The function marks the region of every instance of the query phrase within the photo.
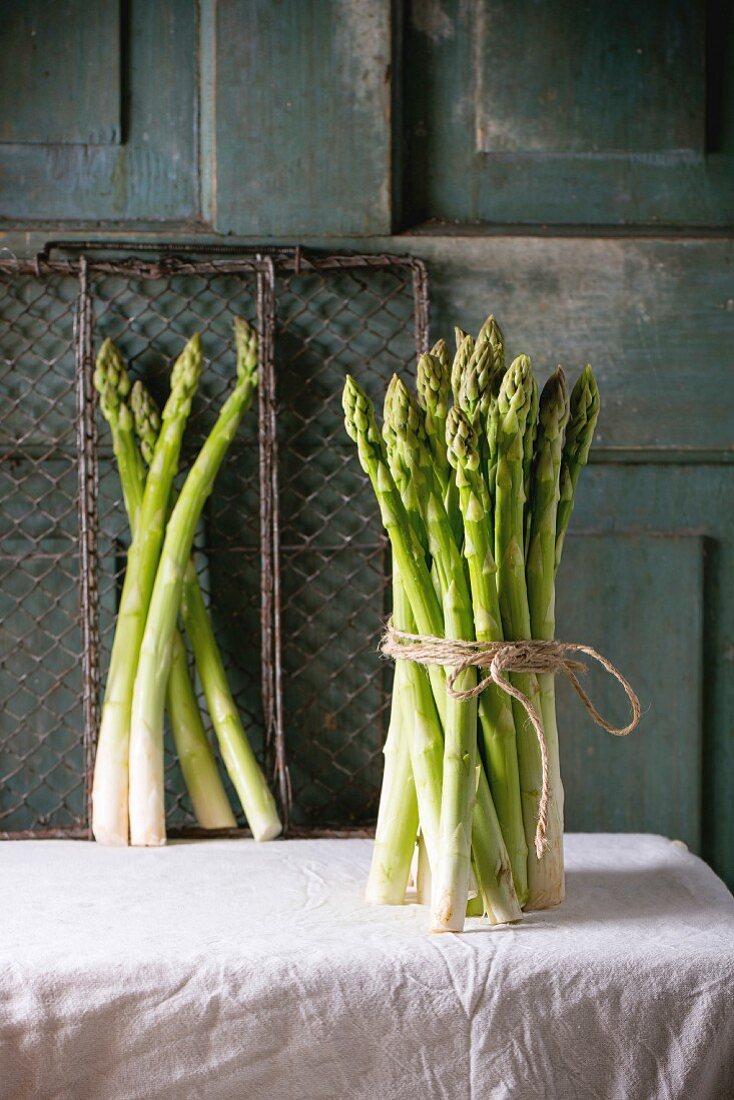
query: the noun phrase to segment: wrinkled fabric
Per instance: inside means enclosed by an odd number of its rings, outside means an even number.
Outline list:
[[[528,915],[522,924],[492,929],[473,918],[461,936],[427,934],[427,910],[419,906],[371,907],[362,901],[372,842],[365,840],[298,840],[258,845],[248,840],[179,842],[157,850],[111,849],[83,842],[35,841],[0,844],[4,905],[0,943],[0,1097],[93,1100],[246,1098],[250,1100],[470,1100],[718,1100],[734,1096],[734,898],[704,863],[664,837],[638,835],[567,836],[567,901],[558,909]]]

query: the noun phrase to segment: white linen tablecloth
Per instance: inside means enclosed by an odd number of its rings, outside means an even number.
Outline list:
[[[108,849],[85,842],[33,841],[0,843],[0,869],[4,899],[0,948],[0,1095],[11,1100],[52,1097],[61,1100],[241,1098],[248,1100],[480,1100],[723,1100],[734,1096],[734,898],[704,863],[664,837],[636,835],[567,836],[567,901],[557,909],[529,915],[521,925],[490,929],[473,919],[462,936],[426,934],[427,911],[417,906],[370,908],[361,899],[372,843],[366,840],[298,840],[260,845],[248,840],[181,842],[154,850]]]

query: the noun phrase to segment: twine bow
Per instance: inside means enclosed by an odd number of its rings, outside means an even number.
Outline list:
[[[393,659],[409,660],[424,665],[439,665],[451,670],[447,676],[446,693],[456,700],[467,701],[478,697],[492,684],[518,701],[527,713],[537,736],[542,764],[542,787],[538,807],[535,840],[536,854],[540,859],[547,846],[548,803],[550,782],[547,744],[540,715],[528,696],[512,684],[508,678],[508,673],[555,674],[562,673],[567,676],[586,709],[596,724],[615,736],[626,736],[637,727],[641,716],[640,702],[631,685],[613,664],[594,648],[583,644],[541,640],[482,642],[450,639],[414,634],[399,630],[389,620],[380,645],[382,654]],[[587,665],[570,657],[571,652],[582,654],[596,661],[620,683],[626,694],[632,710],[632,719],[625,727],[614,727],[602,717],[581,685],[577,674],[586,671]],[[488,670],[472,689],[457,691],[454,683],[471,666]]]

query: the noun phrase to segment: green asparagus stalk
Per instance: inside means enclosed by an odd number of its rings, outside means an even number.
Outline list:
[[[433,561],[431,577],[440,599],[450,588],[446,572],[438,567],[442,558],[454,560],[461,574],[460,559],[452,542],[453,524],[450,531],[431,477],[430,462],[419,414],[402,382],[395,376],[389,384],[385,402],[385,420],[383,429],[389,464],[420,545],[426,552],[429,540],[424,519],[427,485],[435,496],[431,522],[437,559]],[[441,849],[440,824],[443,743],[442,731],[448,721],[447,698],[442,670],[439,684],[434,683],[440,670],[430,668],[432,695],[423,669],[416,669],[413,678],[415,720],[413,724],[411,747],[414,777],[418,796],[421,827],[432,866],[437,867]],[[480,765],[479,784],[472,822],[473,866],[480,893],[481,907],[493,924],[521,919],[520,908],[510,881],[509,863],[489,791],[486,774]],[[424,477],[412,477],[405,447],[400,446],[396,424],[405,417],[410,418],[414,432],[420,430],[421,446],[416,451]],[[412,634],[417,628],[408,606],[401,611],[395,624]],[[475,898],[466,915],[473,915],[480,903]],[[478,708],[484,719],[485,701],[480,696]],[[459,531],[461,527],[461,515],[457,507]],[[409,444],[408,456],[413,449]]]
[[[423,833],[421,831],[418,838],[418,851],[415,880],[416,894],[416,899],[419,904],[430,905],[431,893],[431,876],[430,863]]]
[[[440,909],[442,885],[453,908],[456,898],[464,889],[464,855],[456,840],[471,837],[474,844],[474,862],[480,890],[489,895],[488,912],[520,912],[511,889],[511,905],[504,897],[501,902],[491,901],[497,892],[496,865],[510,866],[496,814],[475,814],[473,805],[477,780],[482,788],[486,786],[486,776],[476,756],[476,707],[474,701],[462,703],[452,699],[446,716],[441,814],[441,848],[433,877]],[[420,504],[443,599],[443,616],[446,637],[469,640],[475,636],[468,585],[463,563],[433,469],[420,411],[402,382],[396,378],[392,383],[394,394],[389,410],[397,444]],[[470,668],[457,681],[457,690],[468,690],[459,682],[476,683],[476,671]],[[492,831],[483,850],[474,841],[474,834],[478,831]],[[477,854],[492,850],[488,885],[486,867]],[[487,789],[485,802],[492,802]],[[501,919],[517,919],[514,915]]]
[[[447,440],[449,460],[456,471],[464,529],[464,554],[468,563],[476,640],[484,643],[504,640],[496,584],[496,569],[491,538],[491,504],[483,476],[477,435],[468,417],[459,409],[451,408],[447,423]],[[495,686],[490,686],[480,698],[480,722],[492,796],[512,867],[516,893],[521,904],[526,900],[528,887],[527,870],[528,851],[523,823],[517,756],[516,732],[510,697]]]
[[[461,518],[459,509],[458,492],[446,452],[445,428],[451,394],[450,370],[447,353],[441,356],[425,355],[419,360],[416,384],[418,401],[425,414],[426,431],[432,454],[435,472],[440,482],[444,497],[444,503],[456,538],[461,538]]]
[[[539,391],[537,380],[532,375],[532,385],[531,400],[523,440],[523,479],[525,499],[525,516],[524,525],[526,559],[528,550],[531,520],[531,503],[530,484],[538,426],[539,404]]]
[[[440,682],[433,689],[425,668],[415,664],[408,664],[406,689],[411,693],[405,710],[412,716],[408,725],[412,776],[417,795],[425,861],[437,866],[441,847],[440,818],[443,759],[443,726],[446,720],[447,699],[443,674],[431,669],[434,680],[440,675]],[[427,553],[428,541],[416,487],[402,458],[393,424],[393,404],[398,398],[399,380],[394,376],[386,392],[383,431],[389,467],[399,490],[419,546]],[[414,634],[417,629],[411,608],[395,567],[393,571],[393,622],[398,629]],[[441,597],[441,586],[434,567],[430,574],[436,591]],[[488,904],[487,913],[494,913]],[[460,523],[457,494],[457,514]],[[428,880],[424,874],[423,885]],[[483,898],[480,904],[484,912]]]
[[[411,762],[410,747],[411,702],[409,698],[411,670],[406,662],[398,660],[395,664],[390,722],[383,751],[385,763],[371,863],[366,890],[366,900],[371,903],[398,905],[403,903],[415,850],[418,827],[418,805]],[[394,575],[393,586],[399,584],[398,578]]]
[[[99,397],[100,409],[110,428],[126,512],[132,527],[137,520],[142,501],[145,481],[145,472],[133,433],[133,420],[128,399],[131,392],[130,378],[119,351],[112,340],[108,338],[103,343],[95,360],[94,385]]]
[[[252,787],[257,794],[261,786],[257,777],[259,769],[241,724],[238,710],[228,685],[224,665],[200,588],[194,564],[190,559],[186,567],[182,592],[181,613],[193,648],[199,674],[223,761],[248,819],[248,807],[253,811],[247,796]],[[156,406],[149,392],[140,382],[136,382],[132,392],[135,427],[144,459],[151,457],[154,450],[160,423]],[[179,696],[174,679],[177,664],[186,660],[185,646],[176,629],[166,705],[170,716],[176,710]],[[174,730],[174,739],[187,783],[186,767],[195,768],[198,760],[189,758],[190,753],[178,743]]]
[[[163,413],[163,424],[139,509],[139,520],[129,553],[112,650],[100,726],[92,794],[92,827],[95,838],[101,843],[123,845],[128,844],[128,794],[130,727],[133,689],[147,613],[161,550],[169,493],[177,469],[182,436],[202,367],[201,345],[198,333],[188,343],[174,366],[171,376],[171,391]]]
[[[451,364],[451,360],[447,344],[444,339],[439,339],[430,350],[430,354],[438,360],[441,366],[442,373],[445,377],[450,379]]]
[[[586,364],[572,391],[570,401],[570,415],[563,452],[560,487],[560,500],[558,506],[555,557],[556,571],[560,563],[566,533],[573,509],[576,488],[582,468],[586,465],[600,409],[599,391],[591,367]]]
[[[446,719],[445,679],[438,669],[431,670],[434,686],[433,690],[426,669],[409,662],[405,666],[405,710],[411,719],[405,725],[409,746],[413,781],[415,785],[424,847],[433,866],[437,865],[440,848],[440,815],[443,757],[443,723]],[[409,519],[417,547],[427,556],[428,540],[415,485],[403,460],[394,427],[393,404],[396,398],[397,379],[393,378],[387,389],[384,405],[383,435],[388,465],[398,489]],[[417,628],[405,587],[400,578],[398,565],[393,565],[393,622],[397,629],[414,634]],[[431,578],[436,592],[440,594],[440,585],[434,570]],[[441,707],[440,717],[437,705]]]
[[[527,588],[533,639],[551,640],[555,633],[555,554],[559,482],[564,434],[569,414],[568,395],[563,371],[559,367],[545,385],[540,399],[536,451],[532,480],[532,506],[529,545],[526,568]],[[555,680],[552,674],[539,674],[541,713],[548,754],[550,788],[549,818],[546,853],[537,870],[535,881],[536,897],[540,894],[546,906],[561,903],[564,894],[563,857],[563,797],[555,700]]]
[[[433,926],[435,931],[459,931],[463,928],[469,887],[471,860],[471,825],[476,791],[476,701],[460,702],[452,699],[449,704],[445,732],[441,816],[441,845],[437,866],[433,872]],[[452,534],[424,434],[420,430],[419,410],[400,380],[395,381],[395,401],[392,405],[393,427],[401,454],[422,507],[433,558],[441,582],[445,636],[472,639],[473,631],[463,565]],[[461,674],[457,690],[470,690],[476,682],[476,670],[470,669]],[[443,545],[437,545],[435,535],[439,524]]]
[[[416,682],[424,671],[412,663],[397,661],[395,668],[390,725],[385,750],[385,768],[381,793],[375,841],[367,887],[367,900],[398,905],[403,899],[400,884],[407,880],[415,851],[415,830],[411,838],[408,820],[414,808],[420,812],[420,804],[426,802],[426,784],[421,769],[425,769],[425,760],[415,746],[426,731],[415,710],[422,686]],[[383,432],[388,464],[396,484],[400,486],[416,545],[425,553],[428,546],[418,502],[410,484],[407,470],[398,452],[389,414],[394,388],[389,385],[385,397],[385,418]],[[414,631],[415,626],[397,566],[395,562],[392,575],[393,622],[401,630]],[[400,737],[402,741],[388,754],[391,739]],[[391,831],[382,826],[392,818],[398,823]],[[400,788],[407,792],[401,804]],[[430,684],[425,686],[432,704]]]
[[[343,396],[346,431],[357,445],[359,459],[363,469],[370,479],[379,505],[383,524],[391,543],[394,561],[397,567],[419,629],[430,634],[443,634],[443,619],[440,606],[428,572],[423,552],[418,544],[400,495],[388,465],[385,446],[378,430],[371,403],[352,377],[347,375]],[[465,892],[461,901],[456,898],[454,923],[460,923],[462,928],[467,896]],[[469,852],[466,856],[466,883],[468,891]],[[439,694],[441,689],[441,677],[439,681]]]
[[[218,767],[204,728],[196,694],[191,680],[187,648],[180,633],[177,629],[173,634],[170,672],[166,692],[166,709],[168,713],[174,745],[186,787],[189,793],[195,816],[200,826],[206,829],[222,829],[235,828],[237,824],[219,773]]]
[[[497,437],[499,420],[498,399],[500,387],[506,371],[504,337],[494,317],[490,316],[482,330],[483,336],[491,345],[493,353],[493,363],[489,388],[489,397],[485,423],[485,430],[487,442],[487,483],[491,500],[494,506],[495,496],[497,457]]]
[[[472,336],[468,335],[464,335],[461,344],[457,346],[457,350],[452,364],[451,373],[451,387],[455,404],[459,404],[461,383],[466,367],[474,351],[474,340]],[[457,330],[457,339],[458,333],[462,330]]]
[[[465,332],[458,326],[454,326],[455,349],[458,352],[462,344],[466,338],[469,334]]]
[[[392,410],[396,395],[397,378],[393,376],[386,390],[383,409],[383,436],[388,466],[400,494],[407,513],[415,540],[416,546],[420,548],[424,556],[428,559],[428,541],[416,485],[410,476],[409,468],[399,447],[394,425],[394,418]],[[438,579],[434,577],[434,586],[438,591]]]
[[[225,829],[236,825],[216,764],[204,730],[195,694],[189,674],[186,648],[177,631],[174,638],[174,652],[168,690],[168,710],[174,742],[197,821],[205,829]],[[111,340],[105,340],[98,354],[94,379],[100,398],[100,407],[110,427],[127,514],[133,536],[137,525],[143,497],[146,473],[133,433],[133,417],[128,399],[134,404],[137,382],[131,393],[129,376],[117,349]],[[160,427],[160,417],[156,408],[157,425],[156,438]]]
[[[405,666],[403,703],[405,718],[404,728],[410,757],[412,777],[415,788],[420,825],[429,862],[435,868],[438,864],[441,842],[440,821],[444,743],[442,725],[426,668],[409,662],[397,662]],[[411,633],[416,633],[416,626],[411,607],[399,574],[395,573],[393,585],[393,622],[396,628]]]
[[[450,393],[450,377],[441,360],[432,354],[425,354],[419,357],[416,384],[418,401],[425,414],[426,429],[432,452],[436,472],[445,493],[450,479],[450,469],[447,458],[445,439],[445,425],[449,407]]]
[[[182,618],[194,655],[195,662],[224,765],[240,800],[247,822],[255,840],[267,840],[279,835],[282,829],[273,797],[245,733],[237,706],[232,694],[193,562],[178,555],[174,564],[177,576],[165,579],[167,587],[179,589]],[[150,661],[142,669],[149,677],[149,682],[154,679],[152,663],[155,653],[165,654],[165,637],[159,641],[157,635],[148,638]],[[184,513],[174,530],[185,530],[185,537],[193,539],[196,523],[192,516],[197,504],[193,502],[188,518]],[[152,707],[147,705],[146,696],[142,695],[139,712],[136,699],[133,708],[133,736],[135,732],[136,713],[145,713],[145,721],[152,721]],[[167,592],[161,587],[160,598],[155,606],[163,608],[166,615],[170,617]],[[177,516],[175,507],[169,526]],[[184,561],[183,578],[179,571]],[[155,704],[158,721],[159,704]],[[222,422],[226,406],[218,422]],[[152,746],[146,741],[146,751]],[[184,499],[185,485],[180,499]],[[136,697],[139,689],[136,680]],[[141,720],[140,730],[145,730]]]
[[[485,418],[488,411],[493,363],[492,346],[486,341],[476,345],[473,352],[464,365],[460,378],[457,405],[467,416],[472,423],[479,425],[480,417]]]
[[[495,535],[498,593],[505,637],[512,640],[524,640],[532,638],[525,570],[524,539],[524,500],[523,441],[532,399],[532,376],[530,360],[522,354],[512,364],[502,382],[498,399],[498,415]],[[528,897],[526,908],[543,908],[556,902],[547,899],[545,886],[548,876],[557,880],[557,873],[540,867],[541,861],[535,849],[535,837],[542,783],[542,761],[535,731],[522,705],[513,698],[518,750],[520,782],[526,840],[528,845]],[[514,686],[527,697],[536,710],[540,711],[540,693],[537,676],[529,673],[517,673],[512,676]],[[556,804],[550,804],[549,815],[558,810]],[[557,825],[549,819],[549,832]],[[553,857],[554,852],[547,852],[544,858]]]
[[[504,338],[499,325],[493,314],[490,313],[476,337],[476,345],[481,348],[484,344],[488,344],[492,347],[493,365],[493,374],[498,369],[504,365]]]
[[[246,323],[237,319],[235,326],[237,350],[237,382],[232,393],[223,405],[216,423],[190,470],[167,525],[164,544],[151,595],[133,693],[130,745],[130,827],[132,844],[153,845],[166,843],[163,792],[163,714],[166,684],[170,667],[172,637],[181,600],[184,578],[199,517],[213,486],[214,479],[245,413],[251,404],[257,380],[257,347],[255,335]],[[273,799],[258,768],[251,777],[258,787],[248,822],[257,840],[276,836],[281,829]],[[164,427],[156,448],[146,487],[146,495],[155,469],[160,446],[166,430],[164,409]]]

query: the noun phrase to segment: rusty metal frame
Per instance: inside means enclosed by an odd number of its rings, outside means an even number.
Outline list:
[[[370,829],[341,829],[293,827],[289,823],[292,795],[288,770],[283,708],[281,610],[281,554],[279,510],[276,375],[274,356],[277,273],[400,267],[411,271],[413,293],[415,346],[418,353],[428,350],[429,318],[428,278],[424,263],[415,257],[390,254],[326,253],[306,250],[300,246],[251,248],[216,244],[182,247],[176,244],[144,242],[51,241],[32,262],[0,258],[0,270],[41,277],[48,273],[76,275],[79,281],[73,329],[77,415],[80,622],[82,633],[82,662],[86,825],[81,828],[44,828],[0,832],[0,839],[51,838],[91,838],[90,800],[100,693],[97,504],[99,478],[96,403],[93,385],[93,302],[90,273],[131,274],[153,279],[173,274],[255,274],[257,321],[261,344],[261,380],[259,391],[260,579],[261,687],[265,729],[266,766],[274,780],[286,836],[368,836]],[[247,835],[247,829],[208,831],[192,826],[169,829],[171,837]],[[53,251],[73,252],[74,259],[51,259]],[[114,260],[100,257],[106,253],[116,253]],[[156,258],[140,259],[141,252]]]

